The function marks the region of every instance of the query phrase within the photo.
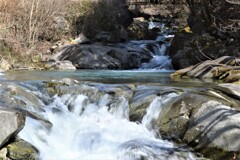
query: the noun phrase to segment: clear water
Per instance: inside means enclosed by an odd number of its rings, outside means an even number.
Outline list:
[[[70,78],[75,79],[81,81],[89,81],[107,83],[126,83],[143,82],[147,82],[166,83],[172,80],[170,78],[170,73],[174,72],[173,71],[169,71],[147,70],[78,70],[76,71],[14,71],[6,72],[6,76],[8,80],[24,81],[35,80],[51,80],[53,79],[58,80],[64,78]]]
[[[66,71],[13,71],[5,72],[6,75],[1,78],[3,79],[13,81],[39,81],[56,80],[60,80],[64,78],[68,78],[75,79],[79,81],[84,81],[104,83],[113,84],[136,83],[146,84],[155,83],[159,85],[187,87],[210,86],[214,85],[219,82],[211,79],[170,79],[170,75],[174,71],[164,70],[158,70],[152,69],[154,70],[145,69],[147,70],[141,69],[143,70],[88,70]]]

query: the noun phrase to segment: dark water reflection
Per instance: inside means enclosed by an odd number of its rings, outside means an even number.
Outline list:
[[[172,80],[169,75],[174,72],[172,71],[147,70],[78,70],[76,71],[16,71],[6,72],[6,79],[16,81],[21,81],[54,80],[52,79],[58,80],[64,78],[70,78],[75,79],[79,81],[85,81],[105,83],[132,83],[156,83],[161,85],[172,86],[190,87],[203,86],[207,86],[216,84],[218,82],[213,82],[212,80],[188,79],[178,79]]]

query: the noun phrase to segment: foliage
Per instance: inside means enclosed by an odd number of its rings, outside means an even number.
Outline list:
[[[1,66],[0,67],[3,69],[8,70],[13,67],[11,66],[20,60],[20,56],[19,58],[16,54],[13,54],[11,47],[7,46],[5,42],[4,41],[0,41],[0,52],[1,50],[0,58],[0,62]]]
[[[64,4],[66,0],[11,0],[5,1],[1,0],[0,3],[0,11],[1,15],[0,20],[1,28],[1,37],[7,37],[12,36],[16,38],[24,47],[31,47],[35,45],[40,38],[43,38],[50,33],[53,28],[49,27],[54,23],[53,17],[60,15],[62,11]]]
[[[34,58],[40,59],[49,46],[45,45],[48,42],[55,42],[67,36],[75,36],[82,32],[89,38],[93,38],[97,32],[104,31],[110,31],[115,30],[119,23],[119,16],[121,12],[121,0],[45,0],[0,0],[0,39],[2,40],[0,43],[1,57],[11,61],[11,64],[27,60],[31,63]],[[71,29],[66,32],[56,28],[56,17],[60,17],[68,21]],[[22,56],[26,58],[18,58]]]
[[[97,33],[101,31],[113,31],[119,28],[120,24],[121,17],[124,13],[124,11],[122,8],[123,2],[119,0],[113,0],[110,2],[106,0],[98,1],[96,1],[82,0],[78,2],[77,8],[69,8],[72,10],[68,12],[71,14],[70,18],[73,25],[73,32],[76,34],[80,34],[78,33],[83,32],[87,37],[92,38]]]
[[[71,33],[72,35],[76,35],[80,33],[82,31],[83,27],[84,20],[86,16],[86,15],[90,14],[93,10],[94,3],[92,1],[86,0],[78,0],[78,1],[71,3],[68,4],[68,9],[66,17],[68,21],[69,21],[71,25],[72,23],[71,28]]]

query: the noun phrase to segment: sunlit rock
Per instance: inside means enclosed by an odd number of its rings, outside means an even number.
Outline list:
[[[25,122],[25,118],[22,113],[13,111],[12,110],[8,110],[6,109],[0,108],[0,124],[1,128],[0,133],[0,147],[1,147],[7,143],[10,138],[13,138],[24,126]]]
[[[72,62],[74,66],[78,69],[128,69],[139,68],[143,62],[149,62],[152,57],[147,51],[143,52],[141,48],[135,46],[136,48],[123,44],[114,45],[92,44],[84,44],[80,45],[73,45],[67,46],[61,51],[56,54],[51,58],[56,61],[61,61],[68,60]]]
[[[51,69],[50,70],[52,69],[59,70],[76,70],[76,68],[72,63],[71,61],[65,60],[63,61],[59,61],[51,63],[49,63],[47,64],[49,65],[44,67]]]
[[[188,144],[198,151],[202,153],[208,157],[215,159],[221,159],[228,158],[232,157],[232,152],[240,153],[240,146],[236,138],[240,136],[240,130],[238,126],[240,119],[239,120],[240,114],[240,95],[239,91],[240,91],[239,85],[229,84],[221,84],[216,86],[205,89],[201,89],[184,93],[182,94],[165,105],[159,115],[159,118],[155,121],[154,126],[158,128],[161,134],[168,137],[169,136],[177,140],[182,141]]]
[[[156,97],[163,97],[171,93],[181,94],[182,93],[184,89],[179,88],[169,87],[145,85],[138,85],[134,91],[134,93],[132,99],[130,100],[130,104],[129,106],[130,110],[129,114],[131,122],[132,121],[142,121],[142,119],[146,113],[149,106]],[[161,105],[163,105],[162,103]]]
[[[238,58],[233,57],[229,56],[224,56],[214,60],[209,60],[201,62],[193,66],[188,67],[177,71],[171,75],[172,78],[181,77],[200,78],[211,78],[225,81],[226,82],[235,82],[239,81],[240,65],[240,59]]]

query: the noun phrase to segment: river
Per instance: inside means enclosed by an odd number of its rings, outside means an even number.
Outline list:
[[[185,146],[179,145],[168,140],[163,140],[160,133],[151,127],[151,121],[157,118],[165,104],[179,95],[175,93],[164,94],[152,100],[141,122],[129,121],[129,100],[123,95],[113,95],[104,93],[99,96],[100,88],[109,87],[129,85],[150,85],[186,87],[192,88],[201,86],[214,85],[212,81],[188,80],[172,80],[169,75],[174,71],[144,70],[133,70],[129,71],[113,70],[80,70],[76,71],[16,71],[6,72],[1,81],[4,81],[19,84],[26,94],[17,97],[26,103],[29,111],[34,114],[36,113],[51,124],[50,126],[40,121],[33,118],[27,117],[24,129],[19,133],[19,137],[30,143],[38,149],[39,153],[39,159],[46,160],[129,160],[140,160],[145,159],[154,160],[158,159],[181,160],[199,159]],[[54,80],[57,81],[68,78],[77,80],[80,87],[84,90],[79,93],[68,91],[68,93],[51,95],[43,91],[42,83]],[[32,100],[29,100],[27,94],[37,97],[37,103],[33,104]],[[102,87],[94,87],[95,85]],[[35,108],[42,108],[39,110]]]
[[[132,95],[135,91],[132,88],[144,85],[151,90],[151,86],[163,86],[189,88],[215,85],[216,82],[190,79],[186,80],[178,79],[172,80],[169,75],[175,71],[170,67],[171,61],[166,54],[166,45],[158,45],[153,48],[153,59],[147,64],[143,64],[141,69],[131,70],[88,70],[66,71],[10,71],[5,73],[0,77],[2,82],[13,83],[15,88],[20,89],[19,95],[15,95],[16,100],[23,102],[26,106],[24,110],[44,120],[47,124],[33,116],[27,116],[25,126],[18,136],[36,147],[39,152],[38,159],[45,160],[149,160],[190,160],[201,159],[185,145],[180,145],[168,140],[162,138],[161,133],[152,126],[152,121],[158,118],[162,107],[179,95],[174,92],[165,93],[154,98],[149,105],[141,121],[131,121],[129,113],[130,97],[137,98]],[[48,93],[44,85],[50,81],[57,82],[65,78],[70,82],[66,89],[66,92],[61,94],[56,93],[52,94]],[[144,41],[131,41],[130,45],[143,46]],[[69,79],[74,79],[76,84],[71,88],[72,81]],[[159,89],[164,93],[164,89]]]

